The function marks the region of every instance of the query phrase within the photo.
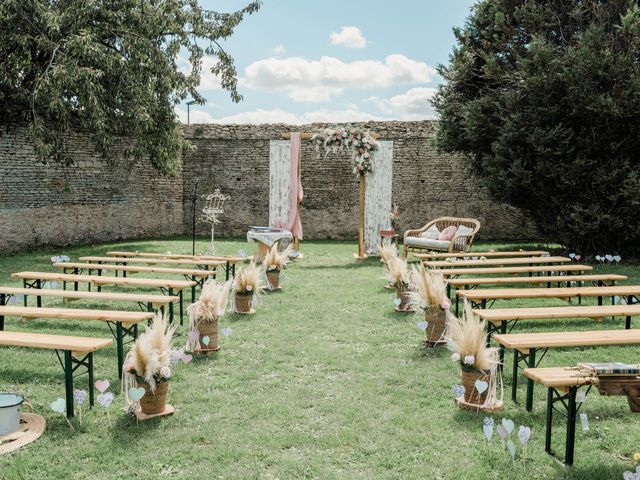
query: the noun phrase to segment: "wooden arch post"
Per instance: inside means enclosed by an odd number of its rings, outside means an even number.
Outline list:
[[[365,224],[365,186],[366,186],[364,173],[358,174],[359,192],[359,205],[358,228],[358,252],[353,256],[358,259],[363,259],[367,257],[365,250],[365,240],[364,236]],[[309,132],[301,133],[301,140],[309,140],[314,137],[315,133]],[[290,132],[282,133],[282,138],[290,140],[291,136]],[[294,244],[298,251],[299,243],[299,239],[294,239]],[[371,136],[375,139],[379,138],[379,133],[371,133]],[[298,167],[298,174],[301,175],[301,158]],[[300,205],[298,202],[298,208]]]

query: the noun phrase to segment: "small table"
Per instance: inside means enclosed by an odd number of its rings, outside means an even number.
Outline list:
[[[284,240],[287,245],[293,241],[293,236],[290,231],[277,229],[263,229],[249,230],[247,233],[247,242],[258,242],[258,252],[253,256],[256,263],[262,262],[270,248],[275,244],[279,244]]]
[[[397,245],[398,243],[399,234],[394,230],[386,230],[382,229],[384,230],[380,230],[381,243],[383,243],[385,239],[390,239],[390,243]]]

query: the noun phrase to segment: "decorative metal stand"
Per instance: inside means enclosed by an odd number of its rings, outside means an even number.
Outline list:
[[[215,189],[213,193],[201,196],[206,200],[206,204],[202,211],[202,221],[211,224],[211,239],[209,248],[207,254],[214,257],[216,254],[214,242],[214,228],[216,224],[220,223],[219,216],[224,213],[224,204],[230,197],[221,193],[220,189]]]

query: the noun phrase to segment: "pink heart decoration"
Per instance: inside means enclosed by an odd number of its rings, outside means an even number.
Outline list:
[[[199,332],[196,330],[191,330],[189,333],[189,338],[193,341],[195,341],[199,339]]]
[[[101,393],[103,393],[109,388],[110,384],[111,383],[107,380],[99,380],[95,382],[95,386],[97,390]]]
[[[192,360],[193,356],[189,354],[183,354],[180,358],[181,361],[186,364],[190,362]]]
[[[580,261],[581,257],[581,255],[575,255],[575,257],[574,257],[576,261]]]

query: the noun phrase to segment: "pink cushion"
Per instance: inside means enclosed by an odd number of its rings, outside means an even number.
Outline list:
[[[438,240],[451,241],[455,235],[457,228],[453,225],[446,227],[439,235]]]

